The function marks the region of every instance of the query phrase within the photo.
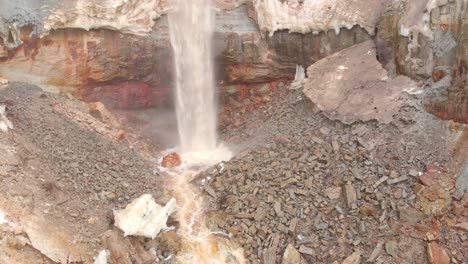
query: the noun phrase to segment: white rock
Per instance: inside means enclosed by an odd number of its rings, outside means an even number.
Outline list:
[[[106,250],[101,250],[97,257],[96,258],[94,262],[94,264],[107,264],[107,260],[110,254],[110,252]]]
[[[297,65],[296,67],[296,71],[295,78],[290,87],[291,90],[300,89],[298,88],[303,88],[303,82],[305,79],[305,70],[301,65]]]
[[[4,212],[0,210],[0,225],[3,224],[9,223],[9,222],[6,218],[6,216]]]
[[[0,130],[4,132],[8,132],[9,129],[13,129],[13,124],[7,119],[6,114],[6,106],[4,105],[0,105]]]
[[[0,77],[0,85],[5,85],[9,83],[9,80],[2,77]]]
[[[176,200],[173,198],[163,207],[155,202],[151,194],[144,194],[121,210],[114,210],[115,224],[116,226],[123,231],[125,236],[131,235],[147,237],[153,239],[160,233],[160,231],[169,229],[166,224],[168,217],[176,210]]]

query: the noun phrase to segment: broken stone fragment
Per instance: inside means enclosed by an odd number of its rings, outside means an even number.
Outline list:
[[[280,263],[285,264],[305,264],[306,262],[302,257],[298,251],[290,244],[289,243],[283,255],[282,262]]]
[[[164,157],[160,165],[166,168],[171,168],[176,167],[181,165],[182,161],[181,162],[181,157],[175,152],[173,152],[165,156]]]
[[[433,264],[450,264],[450,258],[445,250],[441,247],[435,242],[432,242],[428,244],[427,250],[429,258],[430,263]]]
[[[383,244],[383,242],[379,242],[372,252],[367,261],[368,262],[369,262],[373,263],[378,257],[381,253]]]
[[[69,263],[82,262],[86,251],[83,244],[79,243],[72,243],[73,239],[64,229],[62,226],[57,225],[57,223],[48,221],[41,217],[32,215],[21,218],[21,225],[29,238],[32,246],[50,259],[55,262],[64,264]]]
[[[299,251],[300,253],[312,256],[315,256],[315,252],[314,249],[307,247],[303,245],[301,245],[299,249]]]
[[[107,250],[101,250],[97,257],[96,258],[94,262],[94,264],[107,264],[107,261],[109,253]]]
[[[0,130],[4,132],[8,132],[9,129],[13,129],[13,125],[10,120],[9,121],[6,115],[6,106],[0,104]]]
[[[396,254],[395,249],[396,251],[396,242],[394,241],[389,241],[385,243],[385,249],[387,253],[388,254],[392,256],[395,256]]]
[[[365,203],[367,204],[362,205],[359,210],[361,214],[363,214],[365,216],[375,216],[376,214],[376,210],[372,205]]]
[[[109,124],[115,126],[119,125],[111,113],[102,102],[95,102],[93,103],[88,104],[90,116],[91,115],[101,121]]]
[[[151,194],[145,194],[136,199],[123,210],[114,210],[115,224],[116,226],[123,231],[125,236],[131,235],[147,237],[153,239],[160,233],[160,231],[169,229],[166,224],[169,216],[171,214],[176,210],[176,200],[173,198],[163,207],[155,202]]]
[[[354,253],[345,259],[342,264],[357,264],[361,263],[361,254],[358,252],[354,252]]]
[[[391,123],[393,117],[406,102],[408,95],[404,92],[417,89],[416,83],[403,75],[390,80],[386,71],[377,59],[375,44],[370,40],[350,47],[318,61],[310,66],[307,71],[308,78],[304,82],[304,93],[329,119],[338,120],[348,125],[358,121],[365,121],[376,120],[382,123]],[[363,144],[372,149],[372,145]]]
[[[419,179],[422,184],[426,186],[431,186],[436,183],[436,175],[433,173],[425,173],[420,176],[419,175]]]
[[[407,207],[409,208],[404,208],[399,210],[399,215],[401,220],[405,222],[407,222],[414,225],[415,224],[423,220],[427,217],[426,214],[425,214],[419,210],[411,207]]]
[[[282,217],[284,214],[282,210],[281,209],[281,203],[277,202],[275,202],[273,206],[273,208],[275,212],[278,217]]]
[[[330,187],[325,190],[325,195],[330,199],[335,200],[340,198],[341,197],[342,189],[341,187]]]
[[[9,83],[9,80],[5,78],[0,76],[0,85],[5,85]]]
[[[357,200],[357,194],[354,185],[348,184],[349,185],[344,185],[343,188],[346,201],[347,204],[349,208],[352,208],[355,203]]]

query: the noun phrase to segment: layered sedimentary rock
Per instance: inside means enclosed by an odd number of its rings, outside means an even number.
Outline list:
[[[374,1],[354,0],[350,1],[338,0],[329,1],[321,0],[216,0],[217,12],[215,41],[218,85],[238,89],[244,89],[252,84],[275,82],[282,79],[292,79],[297,65],[307,67],[326,56],[374,37],[377,44],[377,57],[391,77],[402,74],[427,84],[424,95],[424,104],[429,111],[444,119],[468,122],[468,90],[466,82],[468,49],[468,0],[380,0]],[[166,102],[171,92],[173,73],[172,51],[170,47],[165,14],[173,8],[170,0],[86,0],[74,1],[44,0],[36,1],[28,0],[16,1],[0,0],[0,74],[11,80],[27,80],[37,84],[69,87],[86,101],[105,101],[107,105],[124,108],[153,106]]]
[[[378,24],[377,42],[379,59],[387,70],[393,74],[402,74],[426,83],[423,102],[428,111],[444,119],[450,119],[460,122],[468,123],[468,88],[466,81],[468,65],[466,59],[468,55],[468,0],[450,1],[424,0],[409,2],[405,5],[399,4],[392,5],[383,15]]]
[[[300,0],[285,0],[281,1],[275,0],[253,0],[255,14],[255,18],[258,23],[261,30],[268,33],[272,36],[275,31],[285,29],[291,32],[307,33],[312,32],[317,34],[322,31],[335,30],[337,35],[343,27],[350,29],[354,26],[357,25],[367,30],[370,34],[374,34],[376,24],[388,1],[384,0],[365,1],[357,0],[350,0],[346,1],[340,0],[316,0],[312,1]]]
[[[75,28],[56,29],[41,37],[33,32],[43,32],[39,25],[21,26],[15,37],[21,45],[15,48],[4,46],[4,52],[0,54],[0,72],[11,80],[27,80],[37,84],[65,87],[77,87],[73,90],[82,99],[88,101],[103,101],[107,106],[123,108],[151,107],[168,101],[173,85],[173,61],[168,30],[167,18],[164,16],[154,22],[150,32],[143,36],[136,35],[144,30],[132,32],[130,27],[119,31],[106,28],[119,29],[115,26],[89,30]],[[218,84],[238,89],[251,84],[274,82],[283,79],[293,78],[297,64],[308,66],[314,62],[337,51],[369,39],[368,33],[359,27],[344,30],[338,35],[333,31],[325,32],[315,35],[311,33],[306,34],[290,33],[284,30],[276,33],[272,36],[262,36],[255,21],[250,18],[252,5],[240,5],[243,1],[216,1],[219,8],[216,18],[216,30],[214,42]],[[96,21],[96,14],[91,13],[85,21]],[[92,23],[80,22],[88,29]],[[78,20],[84,21],[85,17]]]

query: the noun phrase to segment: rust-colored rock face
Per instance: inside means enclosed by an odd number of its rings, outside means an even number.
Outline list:
[[[115,108],[127,109],[132,108],[144,108],[153,107],[159,105],[167,100],[169,92],[169,89],[162,89],[143,82],[129,81],[123,81],[121,82],[117,82],[94,84],[85,86],[78,90],[77,95],[80,99],[89,102],[93,102],[100,101],[110,107]]]
[[[28,81],[39,84],[72,87],[77,96],[87,102],[101,101],[109,108],[132,108],[153,107],[169,101],[173,84],[174,68],[167,21],[165,17],[157,20],[152,32],[145,36],[137,36],[105,29],[87,31],[80,29],[63,29],[53,30],[42,38],[30,37],[32,27],[24,27],[21,31],[20,37],[23,44],[14,49],[7,50],[1,55],[0,72],[13,81]],[[342,30],[340,35],[336,35],[334,31],[324,32],[316,35],[310,34],[289,33],[285,30],[275,33],[272,37],[262,36],[255,23],[249,16],[249,9],[245,5],[231,10],[217,12],[216,31],[214,41],[217,69],[217,83],[222,86],[234,84],[249,87],[253,84],[274,82],[280,80],[293,78],[297,64],[307,66],[335,52],[371,38],[366,31],[358,27]],[[229,4],[230,8],[237,6]]]
[[[118,32],[107,30],[87,31],[76,29],[60,29],[52,32],[44,38],[29,38],[26,33],[22,35],[23,45],[9,52],[0,65],[0,71],[12,80],[29,81],[45,85],[66,86],[73,86],[78,95],[85,101],[102,101],[111,107],[129,108],[150,107],[163,102],[167,99],[172,75],[172,62],[168,42],[161,42],[143,37],[122,34]]]
[[[465,77],[461,80],[455,81],[453,85],[446,87],[442,87],[434,91],[427,96],[424,101],[424,105],[427,111],[428,111],[440,118],[446,120],[453,120],[456,122],[464,123],[468,123],[468,84],[466,80],[467,77]]]
[[[466,123],[468,118],[468,90],[466,83],[468,48],[468,0],[452,1],[376,1],[372,5],[360,0],[350,9],[348,1],[327,1],[303,2],[292,0],[237,0],[233,1],[217,0],[216,31],[214,39],[214,51],[217,68],[217,84],[221,86],[238,85],[250,88],[252,84],[273,82],[293,78],[297,64],[306,68],[317,61],[336,52],[372,38],[368,32],[376,33],[377,57],[391,77],[401,74],[420,81],[432,80],[425,89],[424,104],[427,110],[441,118]],[[69,87],[85,101],[102,101],[109,107],[129,108],[152,107],[168,101],[173,85],[173,62],[167,20],[163,15],[169,10],[168,1],[152,0],[139,0],[131,3],[119,0],[116,8],[107,8],[104,1],[92,1],[86,6],[77,6],[75,2],[66,0],[64,4],[72,6],[72,13],[53,16],[39,16],[40,24],[28,15],[29,9],[37,7],[37,3],[31,0],[31,7],[19,7],[13,2],[6,4],[0,13],[6,20],[0,20],[0,74],[11,81],[27,81],[37,84]],[[311,16],[309,10],[323,10],[328,22],[323,24],[320,16]],[[24,18],[21,23],[13,23],[12,15],[22,8],[27,12],[18,12],[19,17]],[[154,12],[146,14],[137,11],[146,6],[150,6]],[[100,10],[108,15],[104,16],[88,10]],[[46,0],[53,7],[58,0]],[[355,12],[353,8],[365,7]],[[422,20],[423,16],[428,16],[429,20]],[[332,25],[330,21],[341,22]],[[120,17],[108,16],[113,13]],[[428,23],[423,28],[421,23]]]

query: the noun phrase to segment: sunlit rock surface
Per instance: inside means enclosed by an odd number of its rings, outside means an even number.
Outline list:
[[[376,59],[375,43],[371,40],[344,50],[317,62],[308,68],[308,78],[305,82],[304,94],[323,111],[326,116],[334,120],[339,120],[347,125],[359,121],[376,120],[383,123],[390,123],[408,97],[404,91],[413,91],[417,89],[416,84],[407,77],[401,76],[390,80],[385,70]]]
[[[176,209],[176,200],[172,199],[163,207],[155,202],[151,194],[144,194],[121,210],[114,210],[115,224],[116,226],[123,231],[125,236],[131,235],[147,237],[153,239],[162,231],[169,229],[166,224],[168,218]]]

